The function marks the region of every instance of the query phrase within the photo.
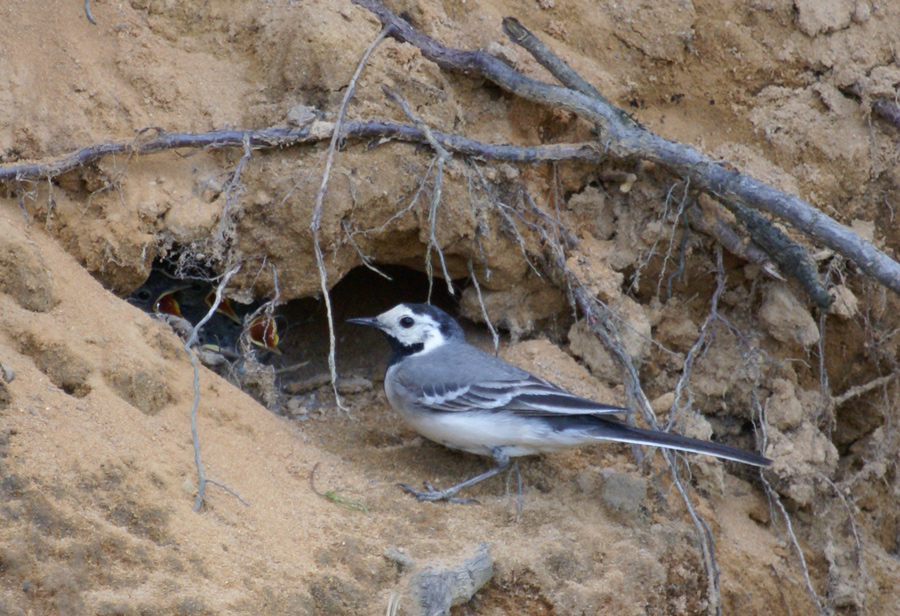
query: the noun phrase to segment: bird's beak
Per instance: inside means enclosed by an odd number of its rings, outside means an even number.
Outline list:
[[[362,317],[360,318],[352,318],[346,320],[349,323],[373,327],[381,329],[382,327],[381,323],[374,317]]]

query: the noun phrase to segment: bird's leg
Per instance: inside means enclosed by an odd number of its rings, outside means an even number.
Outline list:
[[[420,501],[444,501],[465,504],[479,501],[469,498],[454,497],[460,491],[498,474],[510,467],[510,457],[499,448],[492,448],[491,453],[496,464],[494,468],[444,490],[436,490],[426,482],[424,491],[416,490],[406,484],[398,484],[403,490],[412,494]]]
[[[523,505],[523,498],[522,481],[521,474],[519,469],[518,460],[514,461],[514,467],[516,475],[517,481],[517,509],[516,522],[518,522],[520,517]]]
[[[517,509],[516,522],[520,521],[519,520],[523,505],[522,480],[518,464],[518,460],[515,460],[508,472],[506,483],[506,491],[507,507],[509,502],[509,494],[510,480],[513,472],[515,472],[517,483]]]

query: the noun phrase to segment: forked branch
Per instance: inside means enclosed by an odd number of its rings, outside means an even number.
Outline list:
[[[855,264],[859,269],[900,295],[900,264],[846,227],[798,197],[786,194],[751,177],[710,159],[690,146],[663,138],[645,129],[624,112],[607,101],[568,87],[548,84],[525,76],[499,59],[482,51],[467,51],[450,48],[419,32],[377,0],[352,0],[372,13],[384,24],[394,26],[392,36],[418,48],[424,56],[446,70],[478,75],[489,80],[513,94],[534,102],[570,111],[596,125],[602,133],[602,145],[597,144],[608,157],[625,161],[645,160],[660,165],[679,177],[689,178],[692,186],[710,193],[726,204],[742,205],[781,218],[800,232],[839,253]]]

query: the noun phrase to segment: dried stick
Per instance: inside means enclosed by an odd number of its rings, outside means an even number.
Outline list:
[[[84,0],[84,10],[86,17],[91,24],[97,25],[97,23],[91,12],[90,4],[90,0]]]
[[[424,56],[438,64],[442,69],[480,75],[512,93],[534,102],[568,110],[600,127],[604,136],[603,151],[608,155],[623,160],[648,160],[665,168],[677,176],[689,177],[693,186],[712,194],[725,203],[743,205],[781,218],[806,235],[822,243],[854,263],[858,268],[900,295],[900,264],[843,225],[797,197],[785,194],[772,187],[710,159],[691,147],[658,136],[630,121],[622,120],[622,111],[609,104],[570,88],[547,84],[524,76],[495,57],[480,51],[466,51],[449,48],[420,33],[377,0],[352,0],[373,13],[383,24],[394,26],[393,36],[420,49]]]
[[[761,480],[770,503],[774,502],[782,515],[791,544],[797,556],[804,578],[807,592],[815,606],[819,616],[829,616],[828,612],[823,605],[821,600],[813,587],[805,557],[796,535],[793,530],[791,519],[778,494],[767,479],[764,474],[760,473]],[[767,433],[766,428],[767,422],[765,409],[753,391],[752,400],[757,410],[759,420],[760,440],[762,449],[764,452],[767,444]]]
[[[627,377],[626,382],[629,395],[635,402],[642,415],[651,427],[657,430],[661,429],[640,384],[637,372],[630,358],[622,345],[612,339],[597,311],[592,297],[586,291],[574,275],[567,269],[563,262],[562,266],[578,305],[584,315],[590,329],[617,358],[618,362],[625,370]],[[720,572],[715,554],[715,541],[710,528],[705,520],[696,510],[679,473],[675,454],[667,449],[661,451],[669,467],[673,481],[697,530],[702,555],[707,575],[707,599],[709,603],[709,613],[721,616]]]
[[[445,567],[429,566],[416,573],[410,581],[410,592],[412,601],[411,612],[417,616],[449,616],[451,606],[468,602],[481,587],[493,577],[493,566],[488,545],[482,542],[474,556],[453,567]]]
[[[206,315],[194,326],[183,348],[188,353],[193,369],[193,378],[194,396],[191,411],[191,432],[194,451],[195,463],[198,474],[198,492],[193,505],[194,512],[198,512],[203,503],[204,499],[206,484],[211,483],[222,488],[237,498],[246,506],[250,506],[239,494],[227,486],[221,483],[206,477],[201,460],[200,447],[197,425],[197,412],[200,398],[199,381],[199,367],[193,347],[197,342],[199,334],[202,328],[216,312],[222,300],[222,293],[231,277],[241,269],[241,264],[237,264],[226,272],[217,286],[213,303]]]
[[[707,216],[702,206],[689,207],[686,213],[691,227],[713,238],[731,253],[746,261],[759,265],[768,275],[779,280],[785,280],[767,253],[752,242],[746,242],[724,219],[716,215]]]
[[[672,405],[672,411],[666,426],[667,431],[675,424],[677,410],[681,407],[681,400],[683,393],[687,399],[685,406],[689,408],[693,402],[693,397],[689,384],[689,379],[695,362],[712,337],[712,328],[719,317],[718,310],[719,299],[725,288],[725,273],[721,246],[717,246],[716,255],[716,287],[711,299],[709,311],[700,329],[697,339],[688,351],[683,364],[682,373],[677,382],[674,392],[674,397]]]
[[[505,17],[502,22],[502,29],[512,41],[525,49],[543,66],[566,87],[602,102],[612,107],[611,103],[602,94],[557,56],[540,40],[517,20],[511,17]]]
[[[792,240],[760,213],[735,202],[723,201],[724,205],[741,221],[748,230],[753,241],[768,254],[784,273],[794,278],[809,294],[820,309],[827,310],[831,305],[833,299],[819,278],[815,262],[803,246]]]
[[[122,154],[143,155],[180,148],[209,149],[243,147],[246,139],[252,149],[262,150],[316,143],[333,138],[335,123],[316,122],[303,128],[273,127],[255,130],[226,129],[199,133],[169,133],[159,129],[142,129],[141,136],[149,130],[156,130],[157,136],[150,138],[137,138],[125,141],[109,141],[86,147],[56,160],[47,162],[0,165],[0,183],[55,177],[93,163],[109,155]],[[431,129],[432,136],[442,147],[454,153],[489,160],[525,163],[538,163],[563,161],[600,162],[605,157],[593,142],[531,146],[521,146],[505,144],[488,144]],[[415,126],[393,122],[375,120],[342,122],[341,131],[343,138],[366,139],[386,139],[412,143],[427,143],[425,135]]]
[[[430,230],[429,241],[426,251],[425,263],[429,281],[429,290],[428,297],[430,302],[433,281],[433,274],[431,260],[431,250],[433,245],[438,254],[449,293],[452,297],[455,293],[442,250],[436,239],[435,233],[437,208],[440,202],[442,191],[443,168],[446,161],[451,158],[450,154],[435,138],[429,126],[412,112],[407,103],[402,97],[385,86],[381,87],[388,97],[400,106],[403,112],[415,125],[422,133],[429,144],[435,151],[436,157],[434,165],[435,172],[434,186],[432,190],[431,205],[429,216]]]
[[[42,178],[48,180],[116,154],[142,155],[183,148],[211,149],[241,147],[259,150],[316,143],[333,137],[334,123],[316,123],[315,128],[290,129],[278,127],[255,130],[225,130],[200,133],[166,133],[160,130],[155,138],[117,142],[105,142],[84,148],[55,161],[0,166],[0,182],[17,182]],[[446,150],[473,159],[533,163],[572,161],[599,163],[604,157],[593,144],[567,144],[539,146],[520,146],[505,144],[488,144],[431,129],[432,136]],[[361,122],[343,123],[341,132],[345,138],[372,139],[379,138],[411,143],[429,143],[424,134],[415,126],[381,121]],[[691,221],[700,231],[717,239],[731,252],[748,261],[761,264],[770,275],[780,278],[775,267],[764,253],[752,244],[746,244],[719,218],[714,225],[699,223],[701,216],[692,216]],[[409,207],[393,215],[379,230],[414,207],[424,186],[423,181]],[[21,190],[18,195],[20,207],[28,221]],[[425,175],[430,175],[434,160]]]
[[[215,239],[215,243],[218,244],[224,241],[227,227],[230,220],[231,211],[236,203],[236,192],[243,192],[243,187],[240,183],[240,178],[244,167],[251,158],[252,154],[249,135],[245,133],[242,140],[243,154],[239,160],[235,168],[230,182],[225,192],[225,201],[218,228]]]
[[[392,26],[386,25],[366,49],[349,83],[337,115],[329,147],[321,184],[317,192],[312,220],[309,228],[313,239],[316,258],[319,273],[321,290],[324,297],[329,331],[329,350],[328,361],[332,385],[337,406],[343,410],[349,415],[349,409],[343,405],[337,387],[336,352],[336,340],[334,330],[334,321],[324,259],[318,236],[322,215],[324,196],[326,192],[334,157],[341,134],[341,127],[347,106],[354,93],[356,83],[368,58],[375,48],[392,30]]]
[[[832,298],[818,276],[816,265],[803,246],[792,240],[766,218],[738,203],[725,201],[725,205],[744,223],[754,241],[788,274],[795,278],[823,311],[831,307]],[[643,128],[624,112],[615,108],[589,84],[531,33],[512,18],[505,18],[503,25],[504,30],[513,41],[522,46],[567,87],[592,97],[620,112],[619,119],[626,124]],[[690,178],[686,178],[685,199],[687,198],[687,188],[690,184]],[[679,211],[679,217],[685,206],[683,198]],[[674,275],[669,278],[668,289]],[[720,230],[718,225],[711,230]]]
[[[888,375],[877,378],[865,384],[852,387],[839,396],[833,397],[832,402],[833,408],[838,408],[850,400],[866,394],[874,389],[883,387],[897,378],[899,373],[895,372]]]

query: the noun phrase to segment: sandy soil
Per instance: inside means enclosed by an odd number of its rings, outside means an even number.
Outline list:
[[[659,455],[639,460],[625,445],[588,448],[523,460],[524,510],[520,520],[500,478],[470,490],[481,506],[418,503],[395,487],[400,482],[449,485],[486,468],[486,461],[424,442],[399,422],[380,389],[388,347],[375,335],[338,324],[336,347],[344,411],[323,381],[328,345],[310,224],[325,146],[254,152],[243,171],[237,199],[223,220],[227,188],[241,151],[172,152],[136,158],[111,157],[53,180],[3,186],[0,214],[0,614],[382,614],[395,597],[413,614],[407,591],[414,572],[432,563],[458,564],[488,543],[495,576],[458,614],[706,614],[707,584],[697,533]],[[832,253],[819,252],[819,265],[840,301],[822,320],[801,291],[726,253],[726,288],[689,382],[691,407],[675,410],[678,430],[747,448],[756,447],[761,407],[772,468],[766,474],[785,508],[768,499],[758,474],[698,457],[684,461],[692,499],[714,535],[725,614],[818,614],[892,614],[900,614],[899,389],[891,379],[833,405],[822,391],[839,395],[897,371],[900,302]],[[867,113],[873,96],[896,96],[900,80],[896,46],[900,5],[845,0],[739,3],[400,0],[391,4],[423,31],[452,46],[489,49],[532,77],[551,78],[504,37],[499,20],[513,14],[613,101],[658,134],[690,144],[782,189],[799,195],[893,254],[900,245],[894,214],[900,182],[899,131]],[[332,119],[363,51],[379,32],[377,21],[350,2],[94,0],[95,27],[86,21],[80,2],[5,2],[0,11],[0,165],[49,159],[101,141],[131,139],[148,127],[172,132],[283,125],[306,106]],[[454,158],[447,166],[435,234],[463,296],[451,299],[438,278],[435,297],[463,317],[474,344],[492,347],[469,272],[471,258],[490,318],[501,330],[500,356],[588,397],[625,404],[621,370],[568,308],[567,299],[522,256],[540,254],[540,239],[502,215],[481,188],[479,171],[499,199],[512,200],[525,188],[581,239],[568,261],[595,294],[620,310],[625,342],[661,421],[666,421],[688,352],[699,338],[715,285],[715,244],[704,235],[684,233],[676,215],[685,185],[647,164],[625,167],[488,165]],[[320,232],[336,320],[426,298],[427,194],[405,214],[432,160],[428,151],[407,145],[350,143],[336,159]],[[310,362],[279,379],[280,395],[266,398],[272,410],[205,367],[200,374],[199,430],[206,473],[246,501],[212,484],[199,513],[191,511],[198,485],[190,432],[193,373],[181,341],[167,326],[124,301],[160,258],[203,264],[220,273],[229,258],[245,260],[228,293],[236,300],[272,296],[277,270],[284,338],[282,364]],[[432,126],[487,142],[527,144],[589,140],[592,127],[570,115],[517,100],[478,79],[444,73],[408,46],[385,40],[360,78],[350,117],[405,119],[380,88],[393,87]],[[315,490],[357,499],[368,511],[353,511],[315,492],[309,478],[316,467]],[[392,283],[361,267],[362,253],[390,270]],[[816,598],[812,599],[785,521],[787,514]],[[412,558],[412,568],[384,555],[391,548]],[[608,171],[634,173],[635,183],[624,186]],[[685,272],[671,280],[684,245]]]

